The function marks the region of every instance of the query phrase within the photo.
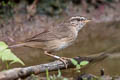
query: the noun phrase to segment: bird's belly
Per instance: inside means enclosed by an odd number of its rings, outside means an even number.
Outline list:
[[[67,47],[70,45],[71,45],[71,43],[63,42],[62,41],[60,45],[57,46],[59,47],[54,50],[57,51],[58,51]]]
[[[58,40],[54,40],[56,41],[49,42],[47,45],[47,49],[49,49],[49,51],[58,51],[67,47],[71,45],[72,43],[72,41],[68,41]]]

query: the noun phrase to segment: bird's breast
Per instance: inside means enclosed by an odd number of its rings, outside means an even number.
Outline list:
[[[50,50],[47,51],[58,51],[65,48],[69,46],[73,43],[75,39],[71,38],[73,39],[66,38],[62,38],[64,39],[56,40],[49,42],[48,43],[46,48]]]
[[[76,39],[67,39],[69,38],[61,40],[61,44],[62,43],[60,47],[60,49],[66,48],[67,47],[71,45],[75,40]]]
[[[59,46],[56,50],[60,50],[65,48],[73,44],[73,43],[76,39],[78,34],[79,33],[75,32],[72,34],[71,32],[71,36],[69,36],[65,38],[60,39],[58,43],[59,43],[58,47]]]

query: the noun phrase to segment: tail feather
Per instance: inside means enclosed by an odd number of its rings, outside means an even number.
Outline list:
[[[20,43],[22,44],[17,44],[9,46],[7,47],[9,48],[13,48],[25,46],[25,43]]]

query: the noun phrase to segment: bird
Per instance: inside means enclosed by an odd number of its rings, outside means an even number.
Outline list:
[[[67,66],[67,64],[65,60],[68,59],[70,59],[65,57],[60,57],[56,55],[52,54],[67,47],[73,44],[77,38],[78,37],[78,33],[84,26],[84,25],[90,21],[92,21],[84,17],[79,16],[75,16],[73,17],[72,17],[66,22],[59,24],[55,26],[47,27],[49,28],[44,29],[44,31],[40,32],[40,33],[25,40],[21,43],[9,46],[11,48],[23,46],[35,48],[39,48],[39,49],[43,50],[44,54],[51,57],[55,58],[63,62],[66,68]]]

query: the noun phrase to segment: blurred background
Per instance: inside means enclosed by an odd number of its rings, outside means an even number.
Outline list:
[[[53,25],[55,26],[63,22],[68,20],[71,16],[82,16],[87,17],[87,18],[92,20],[92,22],[88,23],[79,33],[78,39],[77,40],[74,45],[71,46],[61,51],[57,52],[59,56],[71,57],[82,56],[87,56],[99,54],[103,52],[112,54],[108,57],[108,58],[100,62],[98,62],[91,64],[87,67],[83,69],[82,70],[83,73],[89,73],[97,75],[99,75],[101,69],[105,69],[105,74],[108,74],[113,76],[116,75],[120,75],[120,68],[119,70],[120,64],[120,14],[120,0],[0,0],[0,40],[4,41],[10,45],[16,43],[9,38],[9,37],[11,33],[13,34],[20,35],[21,37],[14,37],[15,42],[16,41],[20,41],[22,37],[22,39],[26,37],[25,33],[13,32],[15,27],[24,25],[24,27],[29,25],[25,22],[30,21],[32,26],[34,26],[30,29],[34,30],[35,26],[35,22],[39,25],[48,26]],[[13,51],[18,57],[23,60],[26,65],[26,66],[30,66],[49,62],[54,61],[53,59],[43,54],[39,49],[35,49],[26,47],[22,47],[20,48],[13,49]],[[68,76],[73,76],[72,68],[71,70],[67,70],[63,71],[63,75]],[[22,66],[18,64],[15,64],[10,67],[22,67]],[[0,69],[4,69],[4,67],[0,67]],[[3,30],[5,31],[7,32],[3,32]]]

